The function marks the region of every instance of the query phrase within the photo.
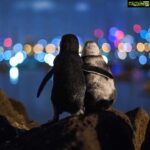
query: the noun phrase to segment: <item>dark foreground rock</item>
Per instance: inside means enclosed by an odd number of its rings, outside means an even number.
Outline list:
[[[146,133],[146,136],[142,146],[142,149],[140,150],[150,150],[150,120],[148,126]]]
[[[40,126],[35,123],[31,123],[24,108],[22,104],[14,100],[8,98],[4,93],[0,91],[0,150],[28,150],[32,149],[41,150],[150,150],[150,121],[148,113],[141,108],[137,108],[129,112],[125,113],[119,111],[111,108],[109,110],[105,111],[96,112],[92,114],[86,114],[78,116],[72,116],[61,120],[55,123],[48,123]]]
[[[141,150],[141,147],[143,143],[146,139],[145,137],[146,135],[148,125],[149,121],[149,117],[148,113],[141,108],[137,108],[133,110],[126,113],[129,117],[132,123],[134,131],[133,134],[134,132],[133,142],[134,140],[135,149],[137,150]],[[149,139],[150,141],[150,138]],[[149,148],[150,150],[150,147]]]
[[[10,125],[10,124],[6,118],[2,116],[0,116],[0,145],[5,144],[3,143],[8,143],[14,139],[24,134],[27,130],[21,129],[16,128]]]
[[[22,135],[14,138],[8,143],[3,143],[0,148],[2,150],[22,150],[33,149],[40,150],[42,149],[47,150],[51,149],[52,150],[134,150],[133,137],[133,130],[131,126],[128,122],[129,121],[125,115],[121,117],[116,112],[112,111],[103,111],[98,113],[78,116],[73,116],[62,120],[56,123],[48,123],[39,127],[32,129],[28,131]]]

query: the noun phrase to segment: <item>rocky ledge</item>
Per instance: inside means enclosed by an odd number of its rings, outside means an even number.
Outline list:
[[[112,108],[106,111],[102,111],[95,113],[68,117],[57,122],[53,123],[50,122],[39,126],[33,127],[29,129],[29,125],[25,124],[28,129],[22,127],[25,127],[20,125],[20,128],[14,126],[14,124],[8,120],[6,116],[2,115],[0,117],[0,150],[26,150],[30,149],[43,150],[150,150],[150,125],[149,116],[147,112],[141,108],[137,108],[129,112],[125,113],[119,111]]]

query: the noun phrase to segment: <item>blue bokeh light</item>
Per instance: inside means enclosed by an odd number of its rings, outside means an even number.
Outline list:
[[[117,33],[118,28],[114,27],[111,27],[109,31],[109,32],[111,36],[115,36],[116,31]]]
[[[58,48],[60,44],[61,38],[59,37],[54,38],[51,42],[51,44],[53,44]]]
[[[130,58],[132,59],[136,59],[138,55],[138,52],[134,50],[135,51],[130,51],[132,52],[128,53]]]
[[[38,44],[43,45],[41,46],[46,47],[47,43],[48,42],[44,39],[40,39],[38,42]]]
[[[4,61],[2,60],[4,59],[3,52],[0,52],[0,61]]]
[[[11,50],[8,50],[4,52],[4,60],[8,60],[12,57],[12,53]]]
[[[146,39],[149,43],[150,41],[150,33],[149,31],[146,35]]]
[[[108,37],[109,41],[114,42],[116,39],[116,37],[112,35],[109,35]]]
[[[34,54],[34,58],[38,61],[40,62],[44,62],[44,58],[46,54],[43,52],[38,53]]]
[[[18,43],[14,45],[13,48],[14,52],[16,53],[23,50],[23,45],[20,43]]]
[[[139,58],[139,62],[141,65],[145,65],[147,62],[147,57],[143,55],[142,54]]]
[[[147,31],[145,30],[141,30],[140,32],[140,36],[142,39],[146,39]]]

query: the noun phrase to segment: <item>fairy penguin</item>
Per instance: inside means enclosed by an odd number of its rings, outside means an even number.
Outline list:
[[[115,100],[116,96],[116,90],[113,77],[111,71],[109,67],[104,60],[100,52],[98,45],[93,41],[87,41],[84,46],[82,52],[82,58],[84,63],[83,68],[83,69],[85,72],[86,87],[85,100],[85,111],[88,112],[103,110],[104,110],[110,107]]]
[[[64,112],[68,112],[72,114],[80,114],[84,112],[84,98],[86,87],[84,73],[82,69],[82,65],[83,63],[82,59],[79,55],[79,44],[78,40],[76,36],[72,34],[67,34],[63,36],[62,37],[60,44],[60,52],[56,57],[54,60],[53,75],[53,85],[52,89],[51,98],[54,110],[54,116],[53,121],[55,121],[59,120],[59,115]]]

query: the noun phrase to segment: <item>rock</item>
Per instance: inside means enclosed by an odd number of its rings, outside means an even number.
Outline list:
[[[2,116],[0,116],[0,144],[5,143],[5,142],[8,143],[14,138],[19,135],[21,135],[24,131],[25,130],[20,130],[16,128],[12,127],[6,118]]]
[[[28,118],[27,114],[24,107],[21,103],[14,100],[10,98],[9,99],[1,89],[0,91],[0,115],[6,117],[8,121],[9,121],[11,125],[17,128],[24,129],[28,130],[34,127],[38,126],[39,125],[35,122],[31,122]]]
[[[1,145],[0,150],[21,150],[34,149],[39,150],[43,149],[46,150],[50,149],[55,150],[134,150],[133,137],[133,130],[129,123],[127,122],[125,118],[129,118],[124,114],[119,115],[119,112],[110,110],[112,111],[103,111],[96,113],[77,116],[72,116],[59,121],[55,123],[48,123],[39,127],[30,130],[21,136],[14,139],[9,143]]]
[[[150,150],[150,122],[149,120],[148,127],[146,133],[145,139],[142,146],[141,150]]]
[[[141,148],[142,144],[145,139],[146,132],[149,120],[149,116],[148,114],[144,109],[140,108],[137,108],[133,110],[126,113],[129,117],[132,123],[134,131],[134,137],[133,139],[135,147],[136,150],[141,150]]]
[[[113,111],[103,112],[102,117],[100,117],[98,128],[98,132],[97,132],[99,136],[98,136],[102,145],[102,150],[134,150],[133,139],[133,132],[130,121],[129,121],[128,117],[124,114],[114,110]]]

